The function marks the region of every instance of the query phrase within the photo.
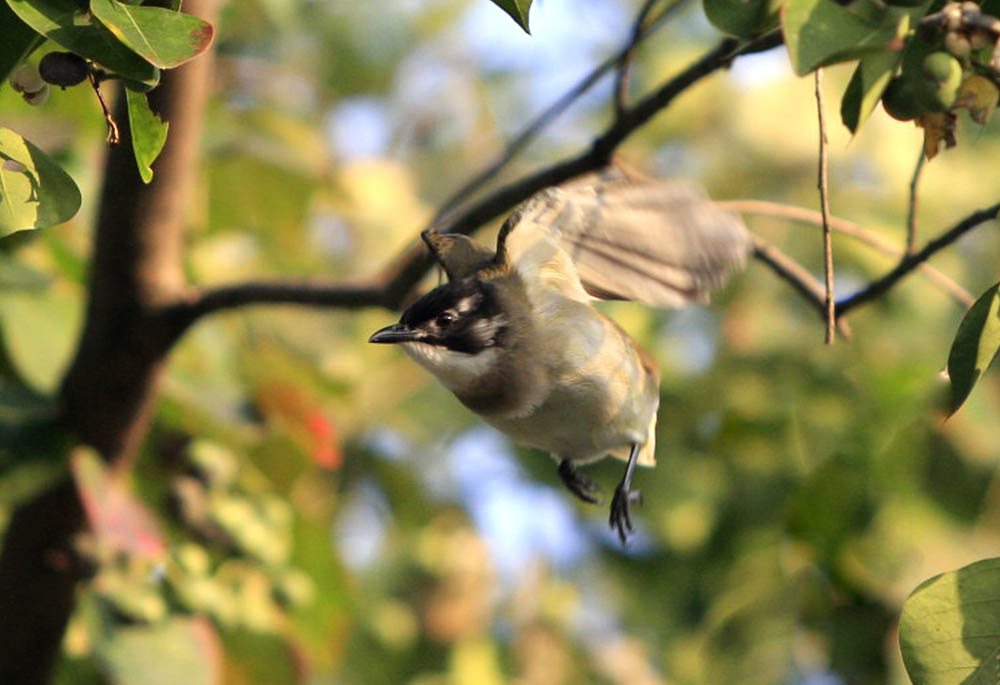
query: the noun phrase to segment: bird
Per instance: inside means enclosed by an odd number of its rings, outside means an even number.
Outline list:
[[[449,280],[409,303],[397,322],[372,333],[369,343],[397,344],[457,397],[467,408],[520,444],[550,453],[557,465],[556,472],[567,489],[586,503],[600,504],[601,488],[577,468],[611,455],[627,463],[610,503],[609,525],[624,545],[634,530],[630,505],[641,503],[641,492],[631,486],[636,466],[655,466],[655,434],[660,395],[660,370],[651,355],[594,304],[594,300],[632,300],[663,309],[708,303],[709,293],[745,264],[753,242],[740,217],[715,205],[698,185],[682,179],[655,179],[617,162],[538,192],[513,210],[501,226],[494,250],[463,234],[441,232],[432,227],[422,232],[423,240]]]

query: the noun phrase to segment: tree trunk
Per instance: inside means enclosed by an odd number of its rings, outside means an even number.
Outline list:
[[[59,403],[60,418],[81,442],[96,448],[114,469],[128,470],[149,427],[165,356],[174,340],[166,323],[166,308],[184,295],[182,251],[185,216],[195,180],[203,116],[210,85],[212,60],[208,53],[175,70],[164,72],[159,86],[150,93],[150,106],[171,124],[166,146],[154,166],[154,182],[142,184],[127,134],[128,120],[122,95],[115,114],[123,133],[123,142],[109,152],[91,266],[86,320],[74,359],[60,388]],[[68,477],[19,508],[11,518],[0,557],[0,659],[0,683],[45,683],[57,662],[62,635],[73,608],[76,586],[84,572],[72,551],[72,538],[87,525],[74,485]],[[184,10],[214,23],[218,5],[217,0],[186,0]]]

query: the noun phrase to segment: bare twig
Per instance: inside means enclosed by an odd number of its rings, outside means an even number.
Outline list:
[[[800,264],[758,236],[752,234],[753,246],[753,255],[788,283],[810,303],[821,317],[825,317],[826,313],[825,300],[825,288]],[[850,338],[850,331],[845,321],[837,321],[836,326],[845,338]]]
[[[828,185],[828,154],[827,149],[828,141],[824,113],[822,83],[823,68],[815,70],[815,94],[817,105],[819,137],[818,190],[819,190],[822,218],[825,284],[824,305],[826,323],[825,342],[829,346],[834,343],[836,322],[834,296],[834,279],[832,245],[832,236],[829,219],[830,215]]]
[[[905,276],[925,262],[932,256],[984,222],[996,219],[1000,209],[1000,202],[987,208],[974,212],[928,243],[918,252],[905,256],[894,268],[859,291],[836,302],[835,313],[839,323],[841,317],[854,308],[872,301],[884,294]],[[801,265],[783,255],[779,258],[774,258],[774,249],[755,236],[754,241],[754,256],[766,264],[787,281],[814,306],[825,312],[825,293],[818,292],[815,280]]]
[[[925,156],[923,145],[921,145],[912,177],[909,186],[909,195],[906,228],[907,226],[905,254],[909,255],[913,253],[915,249],[917,230],[917,209],[918,199],[917,188],[920,176],[924,165]]]
[[[919,252],[906,256],[893,268],[854,294],[836,301],[837,324],[841,324],[841,317],[851,310],[881,297],[905,276],[925,262],[938,252],[984,222],[996,219],[1000,209],[1000,202],[994,205],[974,212],[925,245]],[[778,252],[758,237],[754,236],[754,256],[768,266],[791,285],[811,304],[825,314],[825,295],[810,273],[797,262]]]
[[[100,89],[100,85],[96,74],[92,70],[88,72],[88,79],[97,97],[101,107],[103,115],[106,121],[108,131],[106,139],[109,145],[117,145],[120,141],[120,134],[118,125],[103,96]]]
[[[656,0],[647,0],[634,23],[634,29],[628,40],[616,54],[610,57],[596,67],[528,124],[522,131],[509,142],[501,154],[484,169],[453,193],[440,207],[431,221],[431,225],[442,222],[461,204],[489,181],[536,138],[538,134],[554,121],[616,65],[621,65],[633,52],[635,48],[661,25],[674,8],[683,4],[686,0],[677,0],[654,20],[646,23],[649,11]],[[619,83],[615,89],[621,88]]]
[[[822,214],[814,210],[772,202],[757,200],[728,200],[715,203],[720,207],[746,214],[768,215],[819,226],[822,226]],[[829,219],[829,226],[833,231],[855,239],[871,247],[888,256],[899,258],[905,256],[904,250],[892,244],[870,231],[855,223],[832,215]],[[951,296],[960,307],[967,308],[974,303],[975,298],[952,279],[928,263],[921,263],[917,267],[929,280]]]
[[[897,282],[937,252],[954,242],[963,235],[983,223],[997,218],[1000,207],[1000,202],[989,207],[975,212],[966,217],[939,236],[925,245],[920,251],[904,257],[894,268],[859,291],[838,301],[836,305],[836,315],[840,317],[856,307],[876,299],[893,287]]]
[[[745,43],[733,38],[724,39],[714,48],[680,74],[624,112],[607,131],[595,140],[593,146],[594,153],[607,160],[616,147],[637,128],[645,123],[666,106],[678,95],[705,76],[731,64],[732,60],[739,56],[764,52],[782,44],[783,39],[779,29]]]
[[[646,21],[657,0],[645,0],[633,24],[632,38],[617,63],[614,91],[615,114],[616,118],[620,117],[628,107],[628,86],[631,67],[636,48],[644,31]],[[674,6],[680,5],[677,1]]]

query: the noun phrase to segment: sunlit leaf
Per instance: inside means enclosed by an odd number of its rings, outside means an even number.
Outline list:
[[[950,414],[956,412],[968,397],[979,378],[996,355],[1000,344],[1000,282],[981,295],[965,315],[958,329],[949,354],[947,367],[951,386]]]
[[[19,289],[36,291],[44,289],[51,281],[51,277],[45,273],[28,265],[4,255],[0,254],[0,292],[15,289]]]
[[[159,72],[157,68],[129,49],[74,0],[5,0],[18,17],[34,29],[62,47],[83,57],[94,61],[110,71],[130,79],[154,86],[159,81]]]
[[[0,477],[8,478],[11,470],[21,467],[31,469],[40,468],[47,472],[46,465],[58,466],[58,472],[61,477],[64,473],[65,453],[71,443],[68,434],[55,418],[56,410],[52,403],[24,386],[8,383],[0,383]],[[16,494],[9,489],[10,481],[4,480],[6,492],[0,495],[0,506],[8,506]]]
[[[81,197],[77,186],[65,171],[34,145],[10,129],[0,128],[0,238],[21,230],[43,228],[64,222],[73,217],[80,207]]]
[[[997,683],[997,661],[1000,654],[1000,574],[1000,557],[977,562],[953,572],[945,573],[925,581],[911,595],[904,605],[900,621],[899,638],[903,659],[909,676],[916,685],[963,683],[984,685]]]
[[[149,107],[147,97],[144,93],[137,92],[130,89],[126,89],[130,131],[134,153],[140,174],[144,182],[149,183],[154,175],[151,166],[161,151],[165,143],[169,124],[163,122],[157,114],[153,113]]]
[[[529,11],[532,0],[492,0],[493,3],[505,11],[525,32],[530,33],[529,26]]]
[[[452,682],[461,683],[476,683],[482,685],[500,685],[504,680],[501,671],[496,647],[494,643],[485,638],[472,638],[458,641],[451,655],[450,672]]]
[[[990,119],[1000,97],[1000,91],[992,81],[981,75],[975,74],[966,79],[961,86],[956,97],[955,108],[967,108],[973,121],[981,125],[986,125]]]
[[[175,685],[180,682],[189,685],[212,685],[221,682],[222,658],[219,640],[210,622],[205,617],[174,618],[160,624],[148,625],[117,626],[108,640],[102,641],[97,650],[101,662],[109,672],[114,682],[127,683],[142,683],[146,685]]]
[[[899,10],[890,10],[866,16],[854,12],[830,0],[788,0],[781,13],[783,31],[788,52],[794,71],[801,76],[821,66],[851,59],[883,49],[905,31],[902,23],[909,25],[909,14]]]
[[[703,6],[707,18],[715,27],[726,33],[740,37],[748,38],[756,36],[778,25],[778,13],[781,3],[774,0],[751,0],[747,2],[740,0],[705,0]]]
[[[82,319],[82,308],[79,298],[51,290],[40,293],[20,291],[3,293],[0,297],[0,319],[3,329],[3,342],[7,355],[22,380],[38,392],[44,394],[54,393],[72,353],[74,344]]]
[[[902,54],[897,51],[882,51],[861,58],[844,94],[841,107],[841,115],[843,123],[852,133],[856,133],[861,124],[865,122],[879,102],[883,93],[891,78],[894,71],[902,59]]]
[[[154,65],[161,68],[174,68],[207,50],[214,36],[214,29],[212,25],[194,16],[163,8],[123,4],[115,0],[90,0],[91,11],[120,41]]]
[[[927,112],[915,118],[915,124],[924,129],[924,152],[928,161],[938,154],[942,143],[948,148],[952,148],[957,144],[956,133],[956,118],[954,114],[949,112]]]
[[[13,69],[45,40],[35,31],[16,16],[6,4],[0,2],[0,34],[3,38],[4,45],[0,53],[0,81],[6,80]]]

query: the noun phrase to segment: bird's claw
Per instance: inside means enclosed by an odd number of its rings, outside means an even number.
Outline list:
[[[558,473],[565,486],[575,495],[583,501],[593,504],[601,504],[601,497],[602,490],[599,485],[592,480],[581,474],[574,468],[568,459],[564,459],[559,464],[558,469]]]
[[[628,536],[634,529],[630,513],[630,506],[633,502],[642,505],[642,496],[640,491],[627,489],[629,488],[623,483],[616,488],[610,507],[609,525],[612,530],[616,531],[622,543],[626,543]]]

